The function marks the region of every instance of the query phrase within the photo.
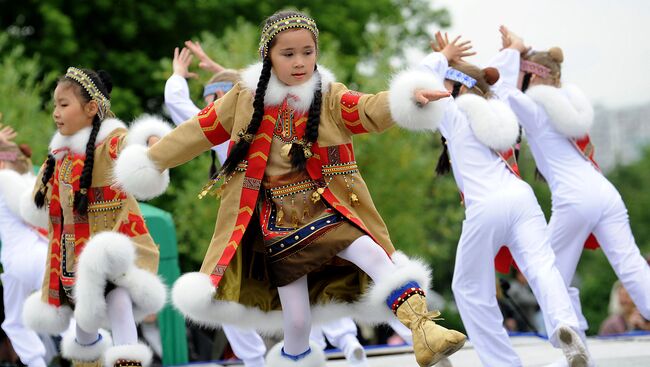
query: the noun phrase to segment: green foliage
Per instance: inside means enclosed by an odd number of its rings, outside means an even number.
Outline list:
[[[33,159],[35,164],[40,164],[46,156],[48,142],[54,130],[54,124],[48,112],[44,111],[40,95],[44,92],[44,87],[55,77],[51,74],[42,79],[38,77],[40,73],[40,57],[27,58],[24,54],[24,47],[18,46],[13,48],[9,48],[6,34],[0,34],[0,81],[0,106],[0,112],[3,116],[1,122],[11,126],[20,134],[16,140],[20,143],[27,143],[33,148]]]

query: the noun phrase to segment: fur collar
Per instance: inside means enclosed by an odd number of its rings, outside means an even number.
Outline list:
[[[65,151],[69,150],[77,154],[86,154],[86,147],[91,131],[92,127],[87,127],[80,130],[76,133],[70,136],[63,136],[57,131],[49,144],[50,152],[55,155],[56,159],[60,159],[65,155]],[[98,145],[114,131],[118,129],[127,129],[126,125],[121,121],[115,118],[110,118],[102,121],[96,140],[96,145]]]
[[[562,134],[571,138],[581,138],[588,134],[593,124],[594,118],[594,113],[592,105],[582,91],[574,85],[569,84],[559,88],[542,85],[532,87],[525,93],[532,99],[543,107],[548,115],[553,126]]]
[[[289,104],[298,111],[307,111],[311,104],[314,92],[319,79],[315,77],[316,72],[309,80],[302,84],[295,86],[288,86],[280,81],[272,70],[270,79],[265,96],[265,105],[269,106],[281,104],[288,95],[294,96],[294,98],[289,98]],[[242,72],[242,83],[244,87],[250,90],[254,93],[257,87],[262,68],[262,62],[251,65]],[[321,77],[321,90],[323,95],[327,93],[330,87],[331,83],[335,82],[335,77],[331,71],[318,64],[318,72]]]
[[[486,99],[473,94],[465,94],[455,99],[459,108],[466,113],[475,136],[480,142],[497,151],[503,151],[512,147],[516,142],[519,132],[519,125],[516,117],[506,104],[496,99]]]

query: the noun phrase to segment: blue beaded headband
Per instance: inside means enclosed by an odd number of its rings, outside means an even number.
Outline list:
[[[231,82],[217,82],[206,85],[204,88],[203,97],[210,95],[216,94],[217,91],[223,91],[224,93],[229,91],[233,87],[233,83]]]
[[[458,70],[453,68],[449,68],[446,73],[445,78],[446,79],[458,82],[464,85],[469,89],[473,88],[477,83],[476,79],[473,78],[462,72]]]

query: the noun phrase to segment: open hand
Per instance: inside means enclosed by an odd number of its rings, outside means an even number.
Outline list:
[[[414,93],[414,98],[417,106],[422,107],[426,105],[430,102],[434,101],[451,96],[451,95],[448,91],[444,91],[425,89],[416,89]]]
[[[17,135],[17,133],[11,126],[5,125],[4,125],[0,123],[0,142],[4,143],[8,143],[12,141]]]
[[[499,31],[501,34],[502,46],[501,50],[506,49],[513,49],[518,51],[521,53],[527,53],[532,47],[526,46],[522,38],[513,32],[509,30],[506,26],[502,25],[499,27]]]
[[[432,44],[431,46],[434,51],[443,53],[449,62],[458,62],[462,61],[462,58],[475,55],[477,53],[470,50],[472,49],[471,41],[460,41],[461,36],[460,35],[450,41],[447,33],[445,31],[444,36],[439,30],[435,35],[436,45]]]
[[[177,46],[174,50],[174,56],[172,64],[174,73],[181,76],[186,79],[191,78],[195,78],[199,76],[195,73],[189,72],[189,66],[191,63],[193,56],[188,48],[183,48],[179,53],[179,49]]]
[[[213,73],[217,73],[223,71],[225,68],[210,58],[204,51],[201,46],[199,42],[194,42],[189,40],[184,43],[187,48],[199,59],[199,66],[200,68]]]

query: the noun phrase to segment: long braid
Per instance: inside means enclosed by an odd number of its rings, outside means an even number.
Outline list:
[[[316,90],[315,89],[312,102],[310,106],[304,139],[305,142],[312,143],[316,142],[318,136],[318,132],[322,102],[321,80],[318,80]],[[299,170],[303,170],[306,166],[306,159],[304,147],[298,144],[293,144],[290,153],[292,167]],[[314,76],[320,79],[320,75],[316,75]]]
[[[437,165],[435,169],[437,175],[439,176],[444,175],[450,172],[451,168],[450,158],[448,151],[446,138],[441,135],[441,141],[443,149],[439,157]],[[461,87],[461,83],[458,82],[454,82],[452,92],[452,97],[457,98],[460,92]]]
[[[246,135],[253,136],[256,134],[261,124],[264,113],[264,100],[267,88],[271,75],[272,64],[269,56],[264,58],[261,74],[256,90],[253,105],[254,112],[245,132]],[[233,173],[238,164],[245,158],[252,141],[248,141],[242,136],[237,143],[233,147],[222,167],[220,172],[228,175]]]
[[[88,189],[90,188],[92,181],[92,174],[94,163],[95,143],[100,127],[101,122],[98,116],[96,114],[92,123],[92,128],[86,147],[86,154],[83,168],[80,180],[80,190],[75,192],[74,197],[74,206],[77,212],[83,215],[87,214],[88,204]]]
[[[40,209],[45,205],[45,200],[47,193],[48,188],[47,186],[54,173],[56,162],[54,155],[49,154],[47,159],[42,178],[41,186],[37,192],[34,198],[35,205]]]

